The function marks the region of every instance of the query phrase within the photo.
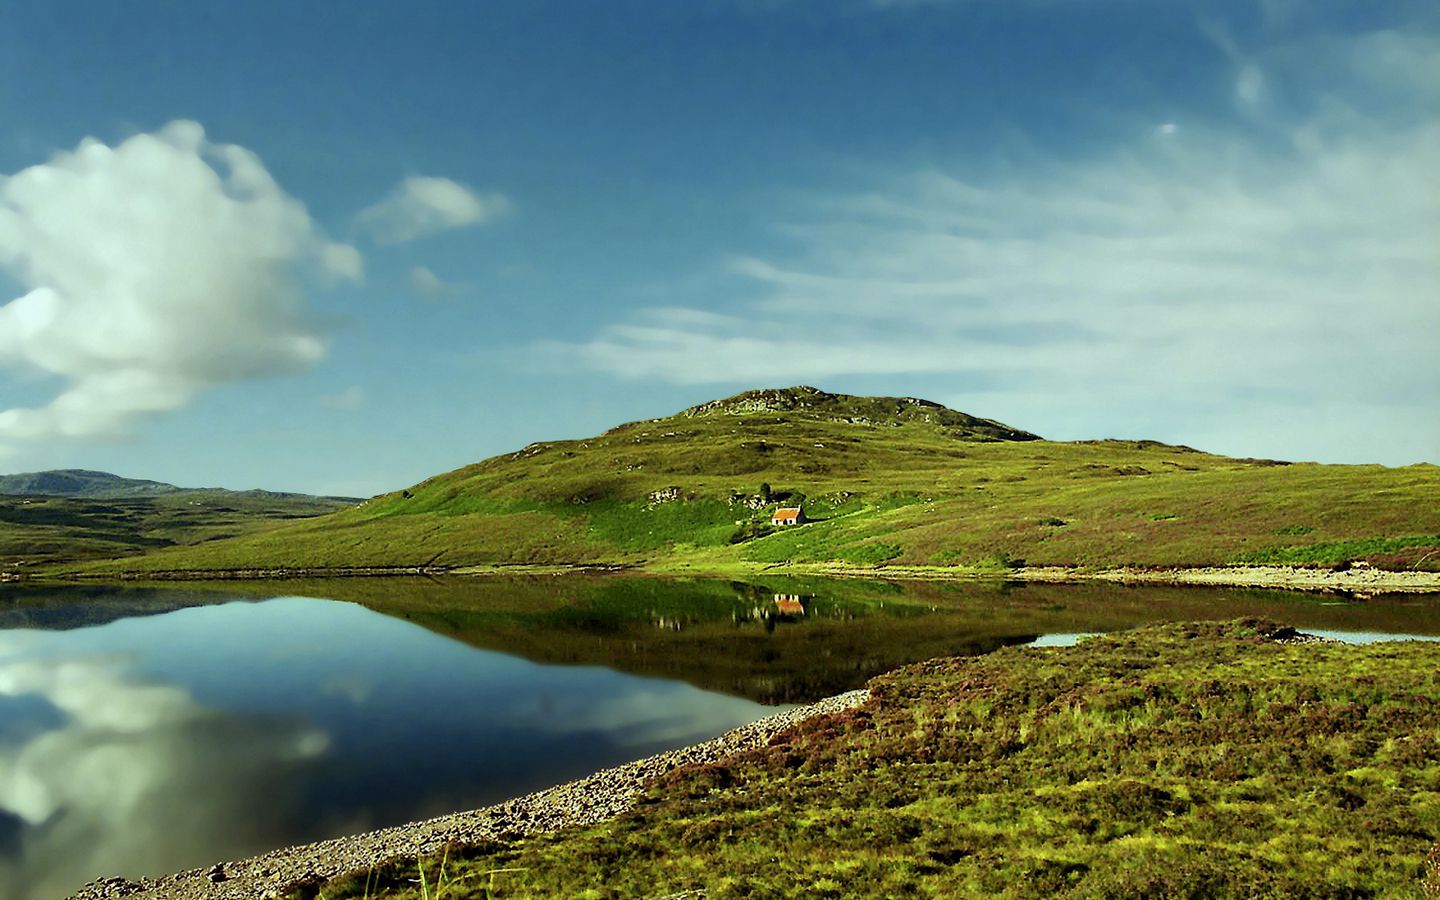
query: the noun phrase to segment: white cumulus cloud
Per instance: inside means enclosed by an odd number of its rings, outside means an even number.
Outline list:
[[[112,147],[92,138],[44,163],[0,178],[0,268],[26,291],[0,306],[0,367],[41,373],[62,380],[61,392],[44,407],[0,409],[0,440],[108,437],[125,433],[140,416],[181,408],[209,386],[304,371],[322,359],[326,347],[308,317],[298,275],[306,266],[332,278],[359,279],[363,260],[354,248],[327,240],[299,203],[276,183],[258,157],[240,146],[210,143],[197,123],[178,120],[155,133],[134,136]]]
[[[359,222],[381,243],[403,243],[445,231],[483,223],[507,213],[512,205],[504,195],[495,193],[481,195],[449,178],[412,176],[404,179],[380,202],[362,211],[358,217]]]

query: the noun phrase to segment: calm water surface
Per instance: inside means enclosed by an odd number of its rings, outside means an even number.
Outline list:
[[[943,654],[978,653],[1011,644],[1050,644],[1155,620],[1263,616],[1351,640],[1440,636],[1440,597],[1351,603],[1272,592],[1105,587],[897,585],[859,582],[779,581],[765,583],[554,578],[504,581],[365,580],[174,590],[103,588],[0,588],[0,898],[52,900],[96,876],[157,874],[294,843],[365,830],[486,803],[662,749],[699,741],[783,705],[845,690],[899,664]]]

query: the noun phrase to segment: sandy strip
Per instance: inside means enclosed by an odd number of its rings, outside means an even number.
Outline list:
[[[870,699],[864,688],[777,713],[742,726],[706,742],[666,752],[590,775],[585,778],[488,807],[367,833],[269,852],[252,858],[184,871],[167,877],[136,882],[121,878],[100,879],[82,888],[71,900],[96,900],[123,897],[138,900],[248,900],[278,898],[293,884],[365,869],[388,860],[435,852],[451,841],[506,838],[604,822],[635,806],[647,782],[684,765],[713,763],[736,752],[764,746],[776,734],[805,719],[857,707]]]
[[[1152,570],[1136,569],[1105,570],[1084,575],[1082,579],[1126,583],[1275,588],[1312,591],[1339,592],[1367,595],[1386,593],[1419,593],[1440,592],[1440,572],[1400,572],[1369,568],[1353,568],[1342,571],[1293,567],[1243,566]],[[1045,581],[1050,570],[1028,570],[1024,576],[1028,580]],[[1066,570],[1060,569],[1058,580],[1064,580]]]
[[[1180,568],[1119,568],[1097,569],[1056,566],[1019,568],[1007,570],[978,570],[959,567],[891,565],[864,566],[830,563],[769,564],[761,570],[765,573],[904,580],[949,581],[1019,581],[1049,583],[1073,583],[1102,582],[1128,584],[1184,585],[1227,587],[1246,587],[1344,593],[1367,596],[1389,593],[1440,593],[1440,572],[1396,571],[1359,567],[1343,571],[1285,566],[1231,566]]]

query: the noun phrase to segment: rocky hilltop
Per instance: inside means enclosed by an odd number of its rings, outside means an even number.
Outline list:
[[[1038,435],[1017,429],[991,419],[980,418],[948,408],[933,401],[911,397],[869,397],[832,393],[807,385],[753,390],[685,409],[674,418],[693,418],[723,416],[746,416],[769,413],[785,413],[789,418],[863,425],[892,426],[921,423],[953,430],[955,437],[972,440],[1041,441]]]

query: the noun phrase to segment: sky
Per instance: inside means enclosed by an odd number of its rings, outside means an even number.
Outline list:
[[[1396,465],[1440,459],[1440,7],[1410,0],[850,0],[371,2],[128,3],[19,0],[0,6],[0,473],[84,467],[181,484],[369,496],[539,440],[577,438],[751,388],[807,384],[838,392],[922,397],[1055,439],[1150,438],[1238,456]]]

